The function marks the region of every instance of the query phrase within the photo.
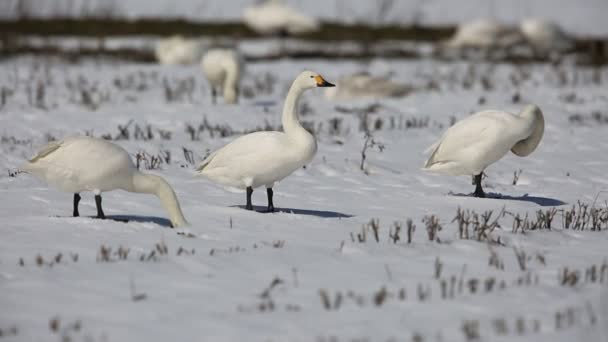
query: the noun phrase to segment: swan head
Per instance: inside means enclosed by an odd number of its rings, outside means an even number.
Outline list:
[[[223,94],[224,100],[226,104],[233,104],[237,103],[237,97],[238,97],[236,88],[234,87],[226,87]]]
[[[297,77],[295,81],[301,88],[305,89],[309,89],[317,87],[335,87],[335,85],[325,80],[320,74],[310,71],[304,71]]]
[[[520,112],[519,116],[530,124],[531,129],[528,137],[516,143],[511,149],[512,152],[518,156],[524,157],[532,153],[538,146],[544,134],[544,117],[542,112],[538,106],[534,105],[528,105]]]

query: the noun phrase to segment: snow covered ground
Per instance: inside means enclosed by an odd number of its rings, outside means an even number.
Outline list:
[[[608,226],[599,231],[564,229],[564,215],[577,201],[605,209],[608,198],[607,158],[608,98],[606,91],[608,69],[592,69],[568,65],[493,65],[482,63],[422,61],[279,61],[248,65],[239,106],[211,105],[208,86],[197,66],[167,67],[89,60],[76,65],[46,58],[19,58],[0,63],[0,289],[0,337],[1,341],[158,341],[606,341],[608,334]],[[302,101],[302,120],[315,131],[320,148],[312,163],[275,186],[275,214],[243,211],[245,194],[228,192],[204,179],[194,178],[189,150],[195,163],[242,132],[267,127],[279,127],[282,100],[293,78],[303,69],[316,70],[330,81],[361,69],[411,84],[421,89],[406,98],[333,103],[325,100],[320,89],[309,92]],[[130,137],[115,141],[134,155],[145,152],[142,168],[149,166],[151,156],[160,156],[160,167],[147,171],[163,176],[174,186],[191,227],[172,230],[156,197],[116,191],[104,194],[105,214],[130,222],[70,217],[72,194],[61,193],[25,173],[15,173],[19,165],[49,139],[80,133],[120,138],[119,126],[126,127]],[[454,121],[482,108],[501,108],[517,111],[530,101],[543,108],[547,127],[540,148],[526,159],[510,155],[489,168],[483,186],[496,198],[478,199],[467,196],[473,189],[470,178],[432,175],[421,170],[427,148]],[[453,221],[459,207],[481,214],[490,209],[500,225],[483,241],[459,238],[458,223]],[[512,232],[515,214],[535,223],[538,210],[549,211],[557,208],[552,228]],[[386,147],[367,149],[366,172],[359,170],[364,139],[362,108],[373,108],[366,121],[375,140]],[[424,221],[434,214],[442,228],[436,241],[430,241]],[[84,194],[80,214],[91,216],[96,212],[91,194]],[[264,190],[254,192],[254,204],[261,209],[266,203]],[[401,223],[400,241],[393,243],[395,221]],[[407,219],[417,226],[408,244]],[[369,223],[378,218],[378,243]],[[521,171],[517,184],[513,185],[514,172]]]
[[[604,15],[608,9],[608,3],[604,0],[512,0],[435,0],[431,1],[411,0],[388,1],[350,0],[285,0],[289,4],[305,13],[329,21],[351,23],[386,24],[411,25],[415,23],[425,25],[451,25],[480,17],[488,17],[514,24],[527,17],[538,17],[557,21],[568,31],[580,35],[604,36],[608,34],[608,25]],[[244,8],[254,3],[254,0],[127,0],[5,0],[0,3],[0,18],[14,18],[22,15],[30,17],[81,17],[86,16],[105,17],[150,18],[184,18],[197,21],[240,20]]]

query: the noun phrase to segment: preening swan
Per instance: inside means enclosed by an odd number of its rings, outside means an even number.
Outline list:
[[[313,17],[303,14],[288,6],[281,0],[268,0],[260,4],[255,5],[245,9],[243,16],[245,24],[258,33],[266,35],[273,34],[279,34],[283,35],[292,34],[299,34],[318,31],[320,27],[319,21]]]
[[[475,197],[485,197],[481,184],[482,173],[486,167],[499,160],[510,151],[519,156],[524,157],[533,152],[541,141],[544,131],[544,118],[540,109],[534,105],[528,105],[517,115],[502,111],[489,110],[476,113],[456,123],[446,131],[441,139],[428,149],[432,152],[423,169],[449,175],[474,175],[476,188],[474,193]]]
[[[95,195],[98,218],[105,218],[101,203],[101,192],[119,189],[132,192],[153,194],[157,196],[168,213],[173,227],[183,226],[187,224],[182,212],[177,198],[171,186],[162,178],[158,176],[139,172],[133,163],[127,151],[117,145],[105,140],[84,136],[82,137],[72,137],[48,143],[31,159],[21,169],[53,185],[62,191],[74,193],[74,199],[73,216],[79,216],[78,206],[80,199],[79,193],[83,191],[92,191]]]
[[[182,64],[184,65],[197,63],[201,57],[202,53],[202,48],[200,43],[192,39],[187,39],[181,36],[173,36],[169,38],[159,40],[156,45],[155,50],[155,55],[160,64],[173,65]]]
[[[242,58],[236,50],[230,49],[216,48],[208,51],[203,57],[201,63],[201,67],[204,74],[210,83],[213,103],[216,103],[217,92],[219,88],[226,104],[235,104],[238,99],[238,92],[240,79],[243,72],[244,63]]]
[[[522,21],[520,25],[520,29],[527,41],[537,53],[546,53],[552,51],[556,51],[560,52],[568,50],[574,47],[574,40],[565,33],[556,23],[547,20],[530,18]]]
[[[367,73],[358,73],[351,75],[339,79],[336,83],[337,87],[325,89],[325,94],[326,98],[334,100],[342,100],[355,99],[365,97],[381,98],[388,97],[399,97],[407,95],[414,90],[410,85],[396,83],[387,78],[381,77],[376,77],[372,76]]]
[[[510,27],[490,19],[477,19],[472,21],[463,23],[459,25],[456,32],[452,38],[444,44],[449,48],[491,48],[493,47],[508,48],[524,42],[524,37],[518,29]]]
[[[234,188],[246,189],[247,198],[246,209],[254,210],[250,199],[254,189],[263,185],[267,187],[268,205],[268,211],[274,211],[273,198],[273,185],[312,160],[317,148],[315,137],[302,127],[299,121],[297,112],[298,100],[305,90],[317,87],[330,87],[334,86],[318,74],[310,71],[305,71],[298,76],[293,83],[287,95],[284,105],[282,116],[282,124],[284,132],[269,132],[265,131],[248,134],[240,137],[208,156],[197,168],[197,173],[217,183]]]

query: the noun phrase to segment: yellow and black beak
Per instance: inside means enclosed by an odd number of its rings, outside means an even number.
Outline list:
[[[318,75],[314,77],[316,78],[315,79],[317,84],[317,87],[335,87],[335,85],[326,81],[322,76]]]

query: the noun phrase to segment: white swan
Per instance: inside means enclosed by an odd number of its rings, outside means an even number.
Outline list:
[[[243,72],[244,66],[243,58],[235,49],[214,48],[206,52],[201,61],[201,67],[205,76],[210,83],[213,103],[215,104],[217,95],[218,88],[221,90],[225,103],[230,104],[236,103],[238,99],[238,91],[240,79]]]
[[[155,50],[155,55],[159,63],[167,65],[175,65],[182,64],[184,65],[197,63],[201,57],[202,53],[202,47],[200,43],[192,39],[187,39],[181,36],[173,36],[168,38],[159,40],[156,45]]]
[[[355,99],[365,97],[381,98],[388,97],[399,97],[407,95],[415,89],[409,85],[396,83],[387,78],[370,76],[368,73],[358,73],[352,75],[346,76],[340,79],[336,82],[337,87],[325,89],[325,97],[334,100],[342,100]]]
[[[303,14],[288,6],[281,0],[267,0],[265,2],[246,8],[244,12],[243,17],[245,24],[257,33],[265,35],[274,34],[280,34],[284,35],[291,34],[300,34],[318,31],[320,27],[319,21],[313,17]]]
[[[235,188],[246,189],[247,199],[246,209],[253,210],[251,199],[253,189],[265,185],[267,189],[268,203],[268,211],[274,211],[272,186],[276,183],[311,161],[316,152],[317,148],[315,137],[302,127],[299,121],[297,111],[298,100],[305,90],[317,87],[330,87],[335,86],[325,80],[319,74],[309,71],[304,71],[294,81],[286,97],[282,115],[282,124],[284,132],[269,132],[265,131],[248,134],[240,137],[208,156],[197,168],[198,174],[223,185]]]
[[[496,47],[505,48],[509,48],[524,42],[524,37],[518,29],[510,27],[490,19],[477,19],[472,21],[463,23],[459,25],[456,32],[452,38],[445,43],[445,47],[458,49],[467,48],[491,48]]]
[[[528,42],[538,53],[546,53],[552,51],[562,52],[573,48],[574,44],[574,40],[569,36],[556,23],[543,19],[530,18],[523,20],[520,24],[520,29]]]
[[[528,105],[517,115],[502,111],[490,110],[476,113],[456,123],[445,132],[441,139],[428,149],[432,152],[425,164],[424,169],[450,175],[474,175],[476,189],[474,193],[475,197],[485,197],[481,184],[481,175],[485,168],[497,161],[510,151],[519,156],[524,157],[533,152],[541,141],[544,131],[544,118],[540,109],[534,105]]]
[[[128,153],[121,147],[105,140],[89,137],[80,136],[67,138],[61,141],[54,141],[47,144],[31,159],[21,169],[53,185],[62,191],[74,193],[74,201],[73,216],[79,216],[78,206],[80,199],[79,193],[83,191],[92,191],[95,195],[98,218],[105,218],[101,203],[101,193],[117,189],[133,192],[153,194],[159,197],[162,204],[169,214],[171,222],[174,227],[187,225],[176,196],[170,185],[162,178],[158,176],[139,172],[133,163]]]

